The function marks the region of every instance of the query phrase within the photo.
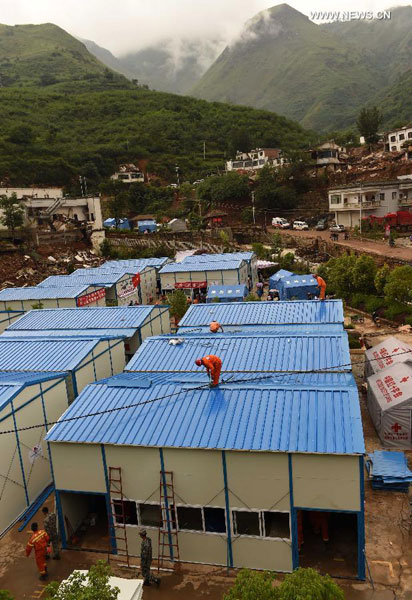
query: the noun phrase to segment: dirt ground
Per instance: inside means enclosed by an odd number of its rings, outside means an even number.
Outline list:
[[[376,491],[372,490],[365,471],[366,556],[369,573],[368,581],[364,583],[353,580],[337,580],[344,590],[346,600],[412,600],[412,552],[410,532],[411,517],[410,506],[410,495],[400,493]],[[145,588],[144,599],[175,600],[222,600],[224,594],[233,582],[235,573],[227,574],[227,569],[196,565],[184,565],[174,572],[161,573],[162,582],[160,587]],[[33,556],[25,559],[24,550],[29,535],[28,530],[19,533],[16,525],[0,542],[0,589],[9,589],[17,600],[43,597],[44,584],[39,581]],[[86,569],[99,559],[107,559],[107,554],[76,551],[63,551],[61,561],[49,561],[50,580],[63,580],[76,568]],[[373,343],[377,343],[387,335],[396,335],[406,342],[412,344],[412,334],[402,334],[390,328],[377,329],[370,319],[365,319],[365,323],[356,325],[356,329],[365,335]],[[366,407],[365,397],[360,395],[366,450],[371,451],[382,447],[374,429]],[[353,371],[358,384],[363,383],[363,352],[352,351]],[[125,577],[139,577],[137,569],[115,569],[115,574]],[[407,453],[410,466],[412,466],[412,451]],[[35,517],[42,523],[41,513]],[[52,499],[48,499],[48,505],[52,507]],[[373,588],[369,578],[373,580]]]
[[[380,256],[385,256],[393,259],[412,260],[412,246],[408,240],[396,240],[396,246],[393,248],[389,247],[388,243],[383,241],[364,238],[351,238],[345,241],[342,234],[339,237],[339,241],[334,244],[362,252],[366,252]],[[270,231],[278,232],[282,235],[288,235],[298,238],[306,238],[313,239],[320,238],[330,242],[330,231],[319,231],[311,230],[307,231],[283,230],[269,228]]]

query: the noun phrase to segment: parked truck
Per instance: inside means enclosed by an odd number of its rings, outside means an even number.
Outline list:
[[[382,217],[371,215],[362,219],[362,224],[364,228],[379,228],[383,230],[388,225],[392,228],[398,231],[407,231],[412,230],[412,212],[406,211],[399,211],[395,212],[389,213]]]

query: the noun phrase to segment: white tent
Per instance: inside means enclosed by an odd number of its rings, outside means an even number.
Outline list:
[[[412,362],[412,347],[397,338],[393,336],[389,336],[382,342],[376,345],[372,348],[366,351],[365,356],[365,376],[367,377],[375,373],[377,373],[395,364],[408,362]]]
[[[382,443],[386,446],[396,448],[403,447],[410,448],[412,444],[411,434],[412,422],[412,363],[399,362],[368,377],[368,387],[367,404],[369,412]]]

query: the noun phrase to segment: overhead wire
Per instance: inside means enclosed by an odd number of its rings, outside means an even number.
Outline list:
[[[57,424],[67,423],[90,417],[94,417],[99,416],[150,404],[176,396],[186,392],[186,389],[182,389],[176,392],[123,406],[119,406],[70,417],[61,418],[56,421],[42,423],[19,428],[0,431],[0,435],[13,434],[17,432],[21,432],[40,428],[53,426]],[[323,374],[329,373],[334,374],[338,373],[337,369],[366,363],[366,359],[346,364],[332,366],[322,369],[282,371],[259,371],[259,373],[265,373],[265,375],[244,379],[231,380],[226,383],[231,384],[238,383],[242,384],[265,379],[272,379],[278,377],[284,378],[288,375]],[[406,354],[411,354],[411,350],[403,352],[399,352],[368,359],[369,363],[380,360],[386,360],[393,356],[397,357]],[[192,391],[205,389],[209,389],[209,384],[205,383],[191,388]],[[243,374],[256,373],[256,371],[224,371],[227,373],[234,373]],[[136,374],[143,376],[147,371],[137,371]],[[186,384],[191,382],[180,382]],[[162,373],[158,371],[155,373]]]

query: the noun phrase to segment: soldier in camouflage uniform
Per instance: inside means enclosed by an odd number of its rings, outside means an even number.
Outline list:
[[[144,579],[144,586],[150,586],[152,582],[158,585],[160,584],[160,579],[153,576],[150,572],[150,568],[152,560],[152,547],[151,538],[147,536],[147,532],[145,529],[141,529],[139,533],[142,540],[141,545],[141,572]]]
[[[55,513],[49,513],[48,507],[43,507],[42,511],[44,515],[44,529],[49,536],[53,551],[53,559],[58,560],[60,559],[59,544],[59,540],[57,528],[57,518]]]

